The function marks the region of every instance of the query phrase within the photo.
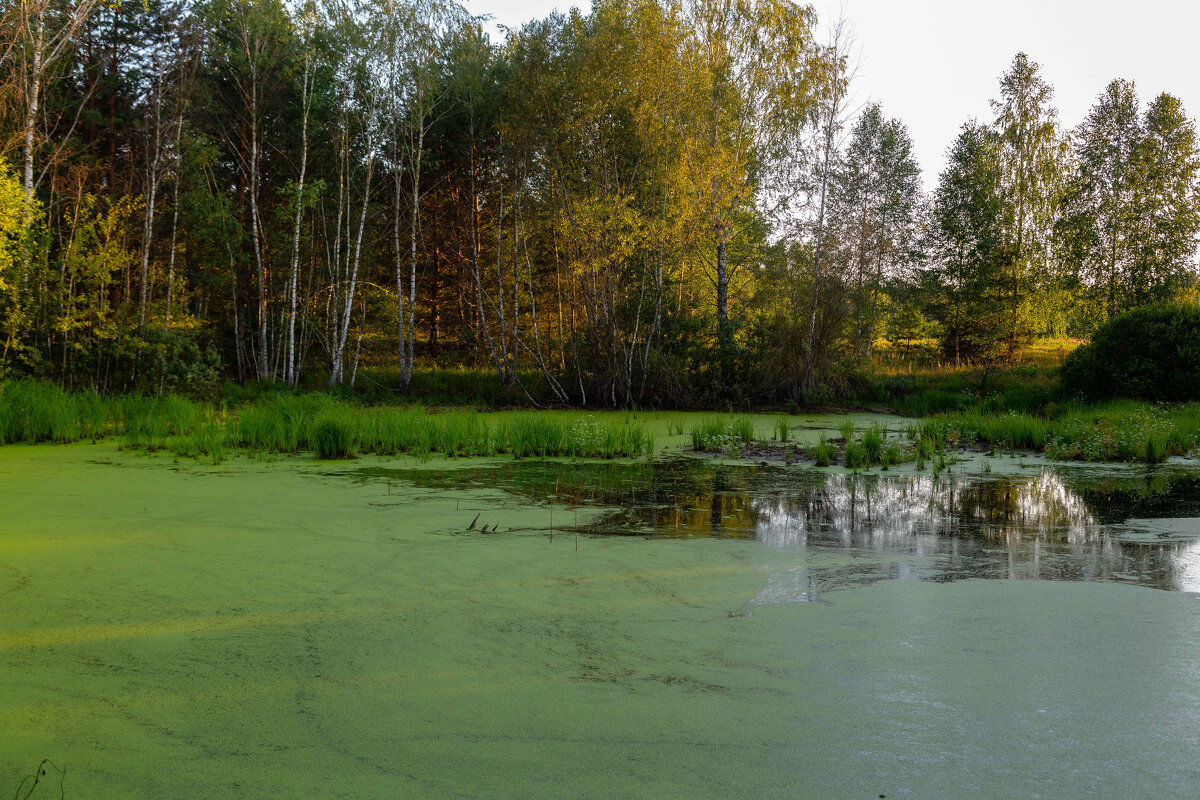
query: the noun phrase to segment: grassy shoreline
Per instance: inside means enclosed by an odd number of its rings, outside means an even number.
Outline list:
[[[172,452],[180,456],[219,462],[232,453],[271,454],[313,453],[320,458],[350,458],[360,454],[464,457],[475,456],[618,458],[653,455],[656,432],[637,413],[566,411],[487,412],[456,407],[433,412],[420,405],[369,405],[320,393],[272,392],[230,406],[197,401],[181,396],[104,396],[92,391],[68,392],[49,382],[25,380],[0,383],[0,444],[115,439],[125,449]],[[830,431],[841,428],[839,437],[822,435],[819,441],[796,443],[791,429],[794,414],[772,415],[753,423],[749,415],[709,414],[688,426],[684,421],[696,414],[662,413],[666,437],[697,451],[718,452],[738,458],[768,455],[825,466],[839,464],[853,469],[929,462],[938,468],[948,450],[972,448],[988,451],[1029,451],[1062,461],[1161,463],[1168,457],[1194,455],[1200,442],[1200,403],[1160,407],[1146,402],[1117,401],[1094,405],[1049,402],[1033,411],[997,410],[985,401],[965,409],[931,414],[899,424],[867,422],[858,429],[846,420],[830,421]]]
[[[451,457],[510,455],[515,458],[559,456],[604,458],[637,457],[654,451],[654,438],[639,422],[604,423],[585,413],[568,417],[531,414],[506,415],[490,421],[480,411],[456,409],[434,414],[419,406],[365,406],[323,394],[272,394],[231,409],[199,402],[178,395],[106,397],[90,391],[71,394],[48,382],[20,381],[0,385],[0,443],[65,443],[115,437],[122,447],[151,452],[163,450],[182,456],[222,461],[231,451],[289,454],[310,452],[321,458],[351,458],[358,454],[427,456],[436,453]]]

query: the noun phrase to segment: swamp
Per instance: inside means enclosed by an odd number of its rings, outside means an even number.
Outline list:
[[[1163,0],[1124,15],[1079,9],[848,0],[840,11],[793,0],[552,0],[8,0],[0,3],[0,800],[195,798],[814,800],[910,798],[1182,798],[1200,797],[1200,142],[1193,25]]]
[[[1200,628],[1200,477],[1192,459],[1173,457],[1158,465],[1054,463],[1037,454],[963,453],[937,472],[908,465],[857,470],[694,453],[686,431],[703,417],[644,415],[656,441],[653,454],[625,459],[404,456],[319,460],[310,455],[232,454],[220,463],[99,443],[0,446],[0,719],[6,732],[0,763],[4,791],[27,791],[42,759],[49,759],[33,797],[670,797],[1193,796],[1200,769],[1193,757],[1200,742]],[[789,437],[805,441],[902,421],[876,415],[790,417]],[[764,439],[777,418],[747,417]]]

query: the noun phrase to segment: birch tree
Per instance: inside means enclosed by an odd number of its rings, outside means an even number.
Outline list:
[[[811,150],[811,176],[809,186],[815,200],[814,218],[812,224],[814,242],[811,260],[811,287],[804,343],[804,364],[800,383],[802,391],[811,391],[818,384],[820,367],[825,361],[824,354],[817,351],[817,331],[818,315],[822,305],[827,255],[827,204],[831,179],[838,167],[842,131],[846,122],[849,86],[853,74],[849,67],[849,51],[850,39],[844,20],[838,20],[831,28],[827,41],[822,47],[818,64],[822,77],[816,84],[816,123]]]
[[[300,90],[301,112],[301,146],[299,172],[296,184],[295,207],[292,235],[291,267],[287,295],[287,322],[286,351],[284,363],[284,380],[293,387],[297,385],[300,377],[297,360],[296,346],[297,297],[299,289],[301,224],[306,204],[305,181],[307,176],[309,149],[309,125],[314,95],[314,45],[313,40],[319,20],[318,10],[314,1],[310,0],[299,11],[297,19],[297,31],[303,51],[303,61]]]
[[[37,130],[40,117],[42,96],[49,82],[55,78],[60,65],[71,51],[75,38],[99,5],[100,0],[77,0],[70,2],[55,0],[22,0],[14,12],[16,50],[9,57],[15,63],[23,110],[22,133],[24,163],[22,179],[26,224],[30,228],[35,220],[35,155],[39,144]],[[24,284],[30,264],[31,254],[27,252],[23,255],[20,283]]]
[[[1000,162],[1005,212],[1003,230],[1008,259],[1003,273],[1008,307],[1008,348],[1011,356],[1030,335],[1027,304],[1036,287],[1045,284],[1049,270],[1050,240],[1067,146],[1059,136],[1057,111],[1052,104],[1054,90],[1041,74],[1039,65],[1020,52],[1001,79],[1001,97],[990,102],[996,115],[994,124],[1000,139]]]
[[[1121,295],[1127,279],[1132,273],[1139,233],[1136,209],[1140,191],[1136,158],[1142,135],[1136,91],[1131,81],[1114,80],[1106,87],[1075,134],[1076,166],[1063,201],[1064,212],[1055,227],[1069,260],[1105,294],[1104,306],[1109,317],[1123,306]]]
[[[248,229],[257,300],[255,315],[257,330],[254,365],[259,380],[273,380],[272,340],[269,330],[271,314],[267,231],[262,213],[263,191],[262,165],[272,131],[267,124],[281,98],[282,79],[289,30],[287,14],[279,0],[223,0],[224,5],[215,8],[226,20],[220,58],[224,78],[232,89],[236,104],[232,109],[236,124],[223,127],[221,131],[237,161],[244,183],[249,215],[245,225]]]
[[[339,2],[330,6],[330,24],[335,30],[335,48],[341,51],[341,61],[335,66],[335,79],[339,86],[340,103],[338,129],[338,191],[336,233],[329,261],[332,330],[329,345],[331,363],[329,386],[340,384],[344,378],[346,345],[358,296],[364,240],[372,197],[372,184],[378,159],[382,124],[381,115],[384,87],[373,60],[381,42],[366,8]],[[357,185],[361,191],[356,223],[354,219],[354,191]]]
[[[414,0],[410,5],[400,6],[384,3],[382,24],[387,32],[390,82],[389,91],[393,117],[394,239],[397,297],[397,328],[401,388],[407,388],[411,380],[415,357],[416,311],[419,245],[423,197],[422,173],[428,147],[427,138],[445,109],[451,86],[444,73],[443,58],[454,33],[463,22],[465,13],[459,4],[446,0]],[[407,247],[407,271],[402,264],[400,223],[402,198],[408,214]]]
[[[799,148],[802,136],[818,110],[816,87],[822,76],[820,53],[814,41],[815,14],[810,6],[799,6],[789,0],[693,0],[685,6],[685,18],[691,32],[680,63],[691,85],[692,101],[680,106],[679,130],[685,149],[681,165],[689,182],[696,216],[704,225],[711,241],[719,343],[723,353],[731,344],[728,299],[732,269],[727,252],[746,210],[756,199],[756,191],[769,173]]]
[[[1135,155],[1141,188],[1137,211],[1140,227],[1137,256],[1129,283],[1131,304],[1136,304],[1170,299],[1180,291],[1199,282],[1196,272],[1197,245],[1200,234],[1200,148],[1194,121],[1188,117],[1179,98],[1168,93],[1161,93],[1146,108],[1142,126],[1144,134]]]

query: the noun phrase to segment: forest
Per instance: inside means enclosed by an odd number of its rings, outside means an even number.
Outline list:
[[[204,395],[224,381],[406,393],[422,370],[464,371],[517,401],[611,407],[693,407],[821,401],[844,394],[887,354],[920,352],[947,365],[1009,363],[1040,337],[1088,338],[1106,319],[1161,301],[1195,303],[1200,166],[1195,124],[1171,93],[1143,100],[1129,80],[1112,79],[1073,128],[1057,115],[1052,84],[1024,52],[999,66],[991,119],[965,119],[939,176],[921,176],[906,125],[878,104],[854,102],[850,39],[845,26],[787,0],[598,0],[588,13],[553,14],[492,39],[489,24],[449,0],[9,0],[0,19],[0,378],[47,378],[67,389]]]

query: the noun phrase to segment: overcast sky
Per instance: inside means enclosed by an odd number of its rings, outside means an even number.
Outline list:
[[[1024,51],[1042,66],[1043,75],[1055,88],[1061,123],[1072,128],[1082,120],[1104,86],[1117,76],[1135,81],[1143,106],[1163,90],[1179,96],[1190,117],[1200,113],[1200,4],[1192,0],[1138,0],[1120,3],[1107,0],[1008,0],[986,3],[964,0],[812,0],[823,23],[844,14],[854,36],[859,57],[855,87],[856,103],[880,102],[886,115],[901,118],[910,130],[928,187],[935,185],[947,150],[962,123],[971,118],[991,119],[988,100],[998,95],[998,79],[1018,51]],[[468,9],[475,14],[491,14],[497,23],[514,26],[575,4],[586,9],[590,4],[534,0],[467,0]]]

